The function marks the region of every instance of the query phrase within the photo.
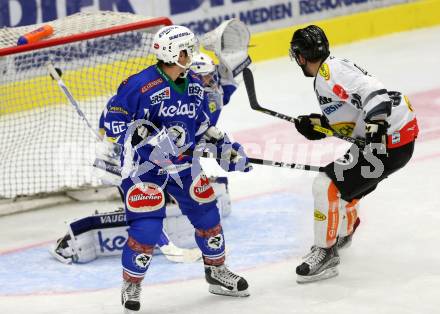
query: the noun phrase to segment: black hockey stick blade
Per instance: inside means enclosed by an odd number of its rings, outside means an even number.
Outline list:
[[[286,115],[282,114],[266,108],[261,107],[257,100],[254,81],[253,75],[252,71],[248,68],[243,69],[243,77],[251,108],[254,110],[256,110],[275,117],[294,123],[295,119]]]
[[[259,106],[256,95],[255,86],[253,75],[252,71],[248,68],[246,67],[243,71],[243,77],[245,85],[249,100],[251,108],[255,110],[259,110],[264,109]]]

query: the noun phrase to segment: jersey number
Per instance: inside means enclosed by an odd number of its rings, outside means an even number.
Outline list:
[[[118,134],[126,130],[126,127],[125,122],[121,121],[113,121],[112,124],[112,130],[113,134]]]

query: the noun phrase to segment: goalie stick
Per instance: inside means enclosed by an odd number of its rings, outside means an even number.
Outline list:
[[[60,69],[56,69],[52,63],[48,62],[46,65],[48,69],[49,73],[52,78],[52,79],[56,80],[58,85],[60,89],[65,95],[68,99],[71,104],[76,110],[78,114],[86,124],[93,135],[98,141],[102,141],[101,137],[98,133],[91,125],[84,113],[82,111],[77,102],[61,78],[61,71]]]
[[[243,69],[243,77],[251,108],[254,110],[285,120],[295,124],[296,118],[291,117],[260,106],[256,96],[255,85],[252,71],[248,68]],[[350,137],[344,136],[329,129],[325,128],[321,126],[315,125],[314,128],[315,131],[347,141],[358,146],[362,148],[365,147],[365,141],[361,140]]]

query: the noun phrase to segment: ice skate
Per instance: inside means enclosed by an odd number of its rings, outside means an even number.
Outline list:
[[[139,311],[140,307],[140,299],[141,287],[141,283],[134,283],[124,280],[121,293],[121,302],[124,307],[125,311],[125,313],[132,313],[132,311]]]
[[[236,274],[231,271],[224,265],[217,266],[213,266],[205,265],[205,276],[206,280],[209,284],[209,292],[214,294],[237,297],[246,297],[250,295],[248,291],[248,284],[246,280],[242,277]]]
[[[304,257],[303,263],[296,268],[297,278],[297,283],[304,283],[327,279],[338,275],[338,271],[337,266],[339,263],[339,254],[338,256],[336,245],[330,248],[322,248],[315,246],[312,247],[312,251]]]

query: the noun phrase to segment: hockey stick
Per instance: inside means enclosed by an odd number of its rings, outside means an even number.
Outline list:
[[[243,77],[251,108],[254,110],[259,111],[272,116],[288,121],[295,124],[296,118],[291,117],[260,106],[256,96],[255,85],[252,71],[248,68],[243,69]],[[322,133],[328,136],[332,136],[349,142],[357,145],[360,147],[365,147],[365,141],[361,140],[350,137],[344,136],[329,129],[325,128],[321,126],[315,125],[314,128],[315,131]]]
[[[300,170],[320,172],[324,172],[324,167],[309,165],[300,164],[292,163],[288,163],[277,161],[253,158],[248,158],[248,162],[253,164],[270,166],[284,168],[296,169]],[[107,161],[102,159],[96,159],[93,165],[95,167],[106,171],[121,177],[122,168]],[[219,161],[223,159],[217,158],[212,153],[204,152],[201,153],[197,152],[188,151],[184,153],[185,156],[200,157],[207,158],[211,158],[215,159]]]
[[[48,62],[46,65],[48,69],[49,73],[52,78],[52,79],[56,80],[60,89],[65,95],[68,99],[70,103],[76,110],[78,114],[86,124],[93,135],[98,141],[102,141],[101,137],[98,133],[91,125],[84,113],[82,111],[77,102],[61,78],[61,70],[55,68],[51,62]]]

